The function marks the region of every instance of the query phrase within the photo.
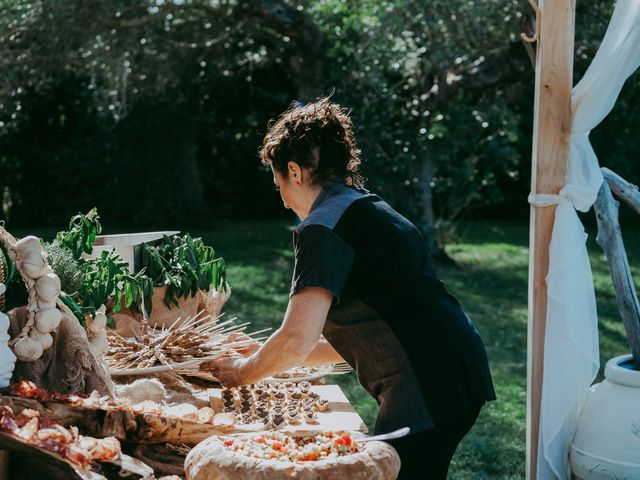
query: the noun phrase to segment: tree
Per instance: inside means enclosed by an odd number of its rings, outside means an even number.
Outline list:
[[[0,82],[0,142],[4,143],[0,164],[14,173],[7,188],[14,213],[23,218],[64,187],[77,192],[78,204],[92,194],[98,199],[88,204],[111,201],[100,210],[105,215],[149,224],[149,218],[194,221],[210,216],[206,206],[213,205],[215,214],[223,214],[231,208],[226,202],[237,200],[236,212],[257,202],[249,197],[242,206],[242,195],[250,197],[256,182],[245,181],[257,174],[258,130],[293,97],[308,99],[319,92],[323,37],[305,11],[280,0],[260,0],[211,2],[200,0],[71,1],[61,2],[14,0],[6,3],[0,23],[0,57],[8,73]],[[73,174],[61,183],[25,174],[48,165],[69,166],[70,171],[82,172],[88,162],[94,174],[82,173],[76,186]],[[133,193],[135,204],[129,198],[114,210],[115,197]],[[48,141],[24,144],[44,131]],[[77,143],[80,137],[97,143],[93,146]],[[71,111],[77,120],[75,130],[70,129]],[[270,192],[268,181],[258,192]],[[63,145],[57,141],[66,135],[68,141]],[[231,158],[211,158],[223,153]],[[60,201],[74,204],[67,196]],[[226,178],[211,178],[214,172]],[[219,188],[212,197],[210,187]],[[228,187],[236,179],[235,188]]]
[[[519,117],[510,105],[522,90],[522,83],[513,85],[513,78],[528,65],[524,53],[521,59],[513,57],[513,46],[518,44],[516,33],[518,2],[478,1],[387,1],[341,2],[337,0],[316,4],[315,13],[332,47],[327,53],[329,61],[342,65],[329,81],[335,86],[337,98],[353,106],[368,164],[368,171],[375,172],[374,185],[393,197],[408,197],[412,200],[404,207],[421,226],[434,253],[442,253],[451,223],[476,206],[494,202],[501,198],[495,189],[496,177],[517,177],[519,159],[514,147]]]

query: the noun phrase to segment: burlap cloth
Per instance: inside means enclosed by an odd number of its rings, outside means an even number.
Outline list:
[[[194,395],[208,387],[201,387],[186,380],[178,374],[171,372],[162,372],[160,373],[147,374],[143,379],[139,376],[122,376],[114,377],[115,387],[115,393],[118,398],[127,398],[134,402],[139,402],[145,400],[149,400],[170,405],[189,403],[194,405],[199,408],[209,406],[208,402],[200,399]],[[157,390],[150,384],[160,382],[164,388],[163,398],[159,398]],[[127,387],[134,386],[134,392],[127,392]]]
[[[16,383],[22,380],[31,380],[39,386],[48,390],[64,394],[79,393],[90,393],[96,389],[101,395],[113,395],[113,383],[109,374],[90,346],[85,331],[75,317],[63,311],[62,320],[56,332],[52,333],[53,339],[53,346],[46,350],[38,360],[27,362],[17,361],[11,382]],[[9,333],[12,338],[18,335],[27,320],[27,307],[20,307],[7,312],[11,322]]]

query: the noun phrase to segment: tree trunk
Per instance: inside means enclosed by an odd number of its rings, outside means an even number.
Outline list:
[[[417,202],[418,219],[419,227],[424,236],[428,252],[431,258],[434,262],[456,266],[456,262],[447,254],[444,248],[438,241],[433,203],[432,184],[434,173],[434,161],[432,152],[428,148],[421,147],[419,151],[419,156],[416,167],[416,177],[418,180],[416,187],[418,195]]]

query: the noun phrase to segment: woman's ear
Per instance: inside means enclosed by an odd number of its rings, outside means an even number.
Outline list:
[[[302,176],[302,170],[299,164],[293,161],[289,161],[287,167],[289,179],[297,186],[301,186],[303,181]]]

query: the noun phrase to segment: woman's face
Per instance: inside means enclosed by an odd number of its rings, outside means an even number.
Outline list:
[[[284,175],[272,168],[274,183],[279,191],[285,207],[294,211],[301,220],[305,219],[314,201],[321,190],[321,187],[309,182],[310,176],[308,169],[302,169],[295,161],[289,161],[287,167],[287,176]]]
[[[286,177],[282,175],[272,167],[272,171],[275,185],[280,194],[285,208],[294,210],[297,214],[296,208],[297,204],[297,190],[299,189],[295,183],[295,180],[290,179],[290,175]]]

